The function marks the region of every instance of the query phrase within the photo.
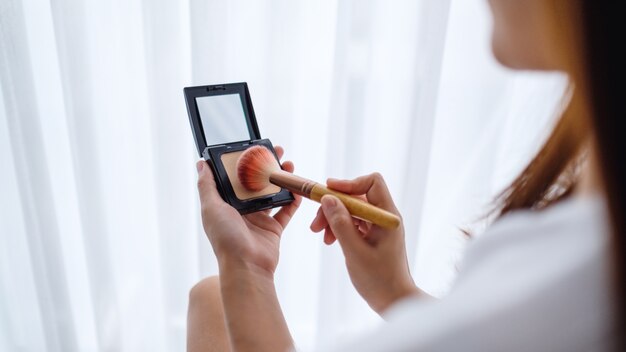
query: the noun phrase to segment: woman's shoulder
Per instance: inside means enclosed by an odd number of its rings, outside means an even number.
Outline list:
[[[405,320],[419,311],[424,314],[429,311],[438,320],[431,323],[430,332],[421,343],[434,349],[448,350],[461,347],[464,343],[480,347],[482,351],[510,350],[562,350],[563,346],[572,347],[564,350],[595,350],[597,341],[607,334],[610,324],[609,230],[604,201],[600,198],[572,198],[543,211],[526,211],[514,213],[503,218],[469,246],[459,270],[457,280],[448,294],[439,302],[422,307],[416,302],[406,305],[414,307],[405,311]],[[449,342],[439,339],[452,332],[454,336]]]
[[[482,235],[473,241],[468,247],[461,265],[461,271],[469,270],[477,265],[485,264],[484,261],[498,261],[506,258],[506,262],[513,264],[515,259],[527,262],[531,265],[544,265],[552,268],[574,265],[588,257],[602,255],[607,248],[609,241],[609,226],[608,215],[604,199],[599,196],[570,198],[541,211],[526,210],[514,212],[505,216],[496,222]]]
[[[456,281],[450,292],[466,289],[476,290],[477,285],[486,284],[490,287],[486,294],[499,295],[511,294],[517,298],[534,295],[541,290],[561,290],[564,281],[572,282],[581,287],[591,285],[591,280],[596,284],[605,284],[604,275],[608,268],[609,245],[610,241],[609,224],[605,202],[601,197],[571,198],[542,211],[519,211],[503,217],[482,235],[469,245],[461,262]]]
[[[604,198],[598,195],[572,197],[557,203],[543,210],[522,210],[511,212],[495,222],[492,226],[485,231],[481,238],[490,238],[501,235],[511,237],[529,234],[537,234],[546,231],[557,234],[577,228],[584,229],[590,228],[606,230],[608,222],[607,214],[607,210]],[[586,231],[574,231],[575,234],[586,234]]]
[[[576,348],[591,344],[606,333],[610,322],[610,247],[609,224],[605,202],[601,197],[587,198],[572,198],[543,211],[523,211],[504,217],[482,236],[469,246],[459,272],[457,280],[449,295],[451,302],[472,299],[482,317],[476,320],[470,315],[465,317],[467,323],[476,322],[484,328],[499,334],[502,341],[517,340],[521,343],[531,341],[537,349],[546,350],[563,346],[563,339],[580,344]]]

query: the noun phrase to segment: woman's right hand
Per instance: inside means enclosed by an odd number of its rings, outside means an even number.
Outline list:
[[[410,274],[407,260],[403,226],[390,230],[353,218],[343,204],[335,196],[325,195],[321,201],[322,205],[311,225],[311,231],[318,232],[324,230],[324,242],[330,245],[337,239],[342,249],[351,280],[357,291],[376,312],[380,314],[398,300],[419,292]],[[388,190],[384,180],[380,174],[375,173],[352,180],[344,180],[328,179],[327,184],[328,188],[359,197],[374,205],[400,216]]]

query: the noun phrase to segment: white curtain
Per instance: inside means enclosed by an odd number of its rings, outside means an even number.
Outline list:
[[[188,290],[199,278],[218,273],[213,254],[201,229],[195,183],[195,151],[182,94],[184,86],[248,81],[262,136],[286,148],[286,158],[295,161],[297,173],[323,182],[326,177],[353,177],[378,170],[384,175],[405,219],[408,256],[418,285],[436,295],[445,294],[466,241],[459,228],[474,228],[478,234],[483,223],[474,223],[488,208],[489,201],[525,164],[546,134],[564,87],[563,76],[507,72],[495,64],[489,52],[490,17],[485,0],[411,0],[390,2],[381,0],[272,1],[164,0],[1,0],[0,11],[0,351],[178,351],[184,349]],[[291,331],[299,346],[310,347],[353,335],[381,322],[351,288],[338,246],[328,247],[308,229],[317,205],[306,201],[283,236],[280,265],[276,277],[277,290]]]

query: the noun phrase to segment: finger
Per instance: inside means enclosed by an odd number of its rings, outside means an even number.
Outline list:
[[[366,196],[367,191],[359,191],[355,192],[352,184],[353,180],[345,180],[330,178],[328,178],[326,186],[331,189],[347,194],[365,201],[369,201]]]
[[[326,245],[330,245],[334,243],[336,240],[336,238],[329,226],[327,229],[326,227],[324,234],[324,238],[323,240]]]
[[[368,249],[368,245],[363,240],[358,230],[353,223],[353,219],[347,209],[339,199],[331,195],[324,195],[321,200],[323,212],[334,235],[339,242],[346,257],[355,252],[362,252]]]
[[[295,170],[295,166],[294,166],[293,162],[289,161],[284,161],[286,162],[282,163],[282,168],[283,170],[291,173]]]
[[[362,221],[361,222],[359,225],[359,230],[364,233],[368,233],[371,229],[372,224],[368,222]]]
[[[355,218],[354,220],[355,222],[355,226],[359,228],[360,229],[367,229],[366,224],[368,224],[368,222],[360,219]]]
[[[290,221],[301,203],[302,197],[298,195],[294,195],[295,200],[288,205],[284,206],[274,215],[274,219],[280,224],[283,229],[287,226]]]
[[[276,151],[276,155],[280,161],[282,158],[284,154],[284,148],[283,148],[280,146],[275,146],[274,149],[275,153]]]
[[[222,203],[223,201],[217,189],[213,174],[209,166],[205,160],[201,160],[196,163],[198,174],[198,178],[197,185],[199,193],[201,203],[204,207],[213,204]]]
[[[363,220],[355,219],[355,221],[354,223],[356,228],[363,234],[365,234],[367,229],[364,224],[365,223]]]
[[[324,215],[321,207],[319,207],[316,216],[312,222],[310,226],[311,230],[316,233],[321,231],[327,227],[328,227],[328,223]]]
[[[382,176],[378,173],[374,173],[369,175],[358,177],[352,180],[348,180],[328,179],[327,182],[328,187],[349,194],[365,194],[369,203],[397,213],[397,209],[390,194],[386,184]]]

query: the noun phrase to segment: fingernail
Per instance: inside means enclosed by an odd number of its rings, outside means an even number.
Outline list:
[[[204,161],[199,161],[197,164],[197,172],[199,173],[203,170],[204,166]]]
[[[322,206],[325,211],[328,210],[333,210],[337,205],[337,201],[335,197],[326,195],[324,196],[323,196],[321,200],[322,202]]]

